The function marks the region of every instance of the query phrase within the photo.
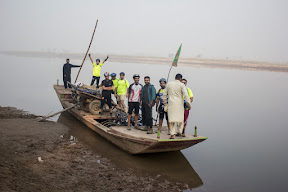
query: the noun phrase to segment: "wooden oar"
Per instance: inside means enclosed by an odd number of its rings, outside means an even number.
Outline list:
[[[81,70],[83,65],[88,53],[93,40],[94,35],[97,27],[98,21],[97,19],[96,23],[92,36],[90,43],[84,58],[79,70],[76,78],[74,83],[76,83]]]
[[[66,111],[72,108],[73,108],[78,105],[78,104],[79,103],[75,104],[72,106],[60,111],[50,115],[46,116],[39,120],[37,121],[40,122],[41,122],[49,118],[61,113]]]

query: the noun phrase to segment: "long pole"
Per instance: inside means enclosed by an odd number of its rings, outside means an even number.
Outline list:
[[[76,78],[74,83],[76,83],[81,70],[85,60],[90,49],[90,47],[92,43],[95,32],[97,27],[98,21],[97,19],[96,24],[97,25],[95,25],[91,40],[88,48],[82,63],[79,70]]]
[[[168,73],[167,82],[168,84],[168,81],[172,67],[174,66],[172,64]]]
[[[45,120],[58,114],[68,110],[72,108],[73,108],[78,105],[78,104],[79,103],[75,104],[72,106],[60,111],[50,115],[46,116],[39,120],[37,121],[40,122],[41,122]]]

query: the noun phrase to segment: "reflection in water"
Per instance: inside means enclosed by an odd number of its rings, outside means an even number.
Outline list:
[[[200,187],[203,183],[201,179],[184,156],[180,151],[174,152],[153,154],[135,155],[131,155],[115,146],[91,130],[80,122],[67,112],[60,114],[58,121],[63,124],[70,128],[69,134],[75,136],[79,141],[84,143],[91,147],[93,151],[100,155],[109,159],[114,164],[118,167],[123,169],[132,168],[137,175],[147,175],[147,174],[155,176],[160,175],[162,176],[159,178],[172,180],[176,182],[182,182],[188,184],[190,188]]]

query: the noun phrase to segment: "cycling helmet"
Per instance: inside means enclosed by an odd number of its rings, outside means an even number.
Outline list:
[[[96,63],[98,60],[100,63],[100,59],[96,59]]]
[[[162,78],[159,80],[160,84],[163,80],[166,84],[167,83],[165,78]]]
[[[125,75],[125,73],[123,72],[121,72],[120,75]]]
[[[140,79],[140,75],[138,74],[134,74],[133,76],[133,80],[135,77],[139,77]]]
[[[109,74],[110,73],[106,72],[104,74],[105,78],[107,76],[109,76]]]
[[[115,77],[117,75],[115,73],[111,73],[111,77]]]

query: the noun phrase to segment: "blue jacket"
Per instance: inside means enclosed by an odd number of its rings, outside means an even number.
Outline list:
[[[149,104],[153,99],[153,102],[154,100],[153,105],[155,104],[156,96],[156,90],[154,86],[154,85],[149,84],[148,87],[149,85],[148,90],[148,95],[144,95],[143,93],[144,91],[144,85],[141,91],[141,101],[143,101],[143,97],[147,97],[148,96],[148,98]],[[145,86],[147,86],[146,84]]]

